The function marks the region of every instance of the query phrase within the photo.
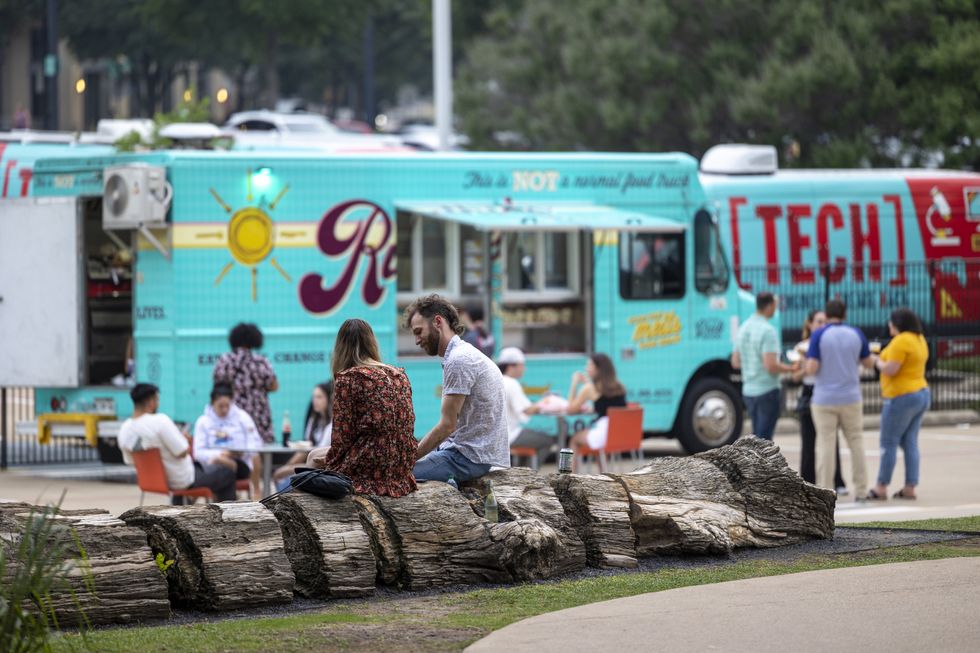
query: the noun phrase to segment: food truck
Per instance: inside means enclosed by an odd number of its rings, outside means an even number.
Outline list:
[[[958,336],[959,355],[980,356],[980,340],[976,340],[980,318],[980,173],[956,171],[896,169],[778,170],[775,148],[765,146],[723,145],[710,149],[702,159],[700,180],[717,216],[736,279],[742,288],[755,292],[769,290],[780,294],[784,339],[796,337],[808,311],[823,305],[827,298],[838,296],[847,303],[849,321],[885,337],[885,320],[892,309],[908,305],[920,315],[931,335]]]
[[[727,443],[741,434],[742,410],[729,362],[733,329],[754,310],[753,299],[733,282],[716,218],[699,183],[697,161],[688,155],[536,154],[329,155],[284,151],[216,152],[181,150],[136,154],[89,155],[77,153],[34,161],[30,197],[4,200],[0,212],[0,385],[35,385],[38,412],[129,414],[127,386],[135,378],[161,387],[161,410],[180,420],[194,421],[208,400],[214,361],[228,349],[228,329],[238,322],[255,322],[265,334],[264,353],[277,371],[281,389],[269,396],[276,424],[287,410],[295,422],[304,414],[312,385],[328,377],[332,342],[344,319],[362,317],[372,324],[386,360],[405,367],[413,385],[418,437],[438,420],[442,370],[438,360],[424,356],[401,321],[400,310],[418,295],[439,291],[461,304],[482,303],[499,346],[517,345],[529,353],[525,386],[532,398],[567,391],[572,372],[582,369],[589,351],[611,355],[632,401],[644,407],[644,430],[676,436],[690,452]]]

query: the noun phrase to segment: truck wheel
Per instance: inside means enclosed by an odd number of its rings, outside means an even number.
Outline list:
[[[677,437],[686,451],[691,454],[700,452],[732,443],[741,436],[743,421],[743,411],[741,399],[732,384],[719,378],[707,377],[695,381],[687,392],[682,402]]]

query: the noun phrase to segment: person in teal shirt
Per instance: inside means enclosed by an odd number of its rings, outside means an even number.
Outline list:
[[[743,399],[752,422],[753,432],[757,437],[772,440],[775,427],[780,411],[781,390],[779,374],[793,372],[796,368],[779,362],[780,336],[770,322],[778,306],[773,293],[763,292],[756,296],[756,312],[739,327],[731,359],[732,367],[741,370]]]

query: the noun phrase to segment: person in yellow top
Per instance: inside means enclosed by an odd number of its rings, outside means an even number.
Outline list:
[[[883,500],[887,498],[888,488],[896,462],[898,446],[902,447],[905,464],[905,484],[892,498],[915,499],[919,476],[920,459],[917,441],[922,417],[930,405],[931,395],[925,377],[925,369],[929,354],[920,320],[909,308],[901,308],[892,312],[888,324],[891,340],[874,364],[881,373],[882,395],[884,399],[881,417],[880,438],[881,455],[877,484],[868,494],[868,499]]]

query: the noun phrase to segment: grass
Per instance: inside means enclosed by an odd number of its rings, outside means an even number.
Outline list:
[[[918,530],[938,530],[945,531],[980,532],[980,516],[969,516],[970,517],[928,519],[896,522],[869,522],[842,524],[838,524],[839,527],[907,529]]]
[[[751,560],[732,563],[722,559],[699,567],[672,568],[569,581],[528,584],[458,593],[333,604],[321,612],[285,617],[226,620],[213,623],[110,629],[90,633],[88,637],[92,650],[111,652],[140,650],[209,652],[274,650],[283,652],[340,651],[406,649],[432,651],[457,651],[490,632],[530,616],[594,602],[683,587],[826,569],[980,555],[980,537],[954,542],[885,548],[874,551],[839,555],[809,555],[790,561]],[[980,531],[980,517],[887,523],[885,527]],[[55,641],[54,651],[63,651],[79,644],[78,636],[67,634]]]

